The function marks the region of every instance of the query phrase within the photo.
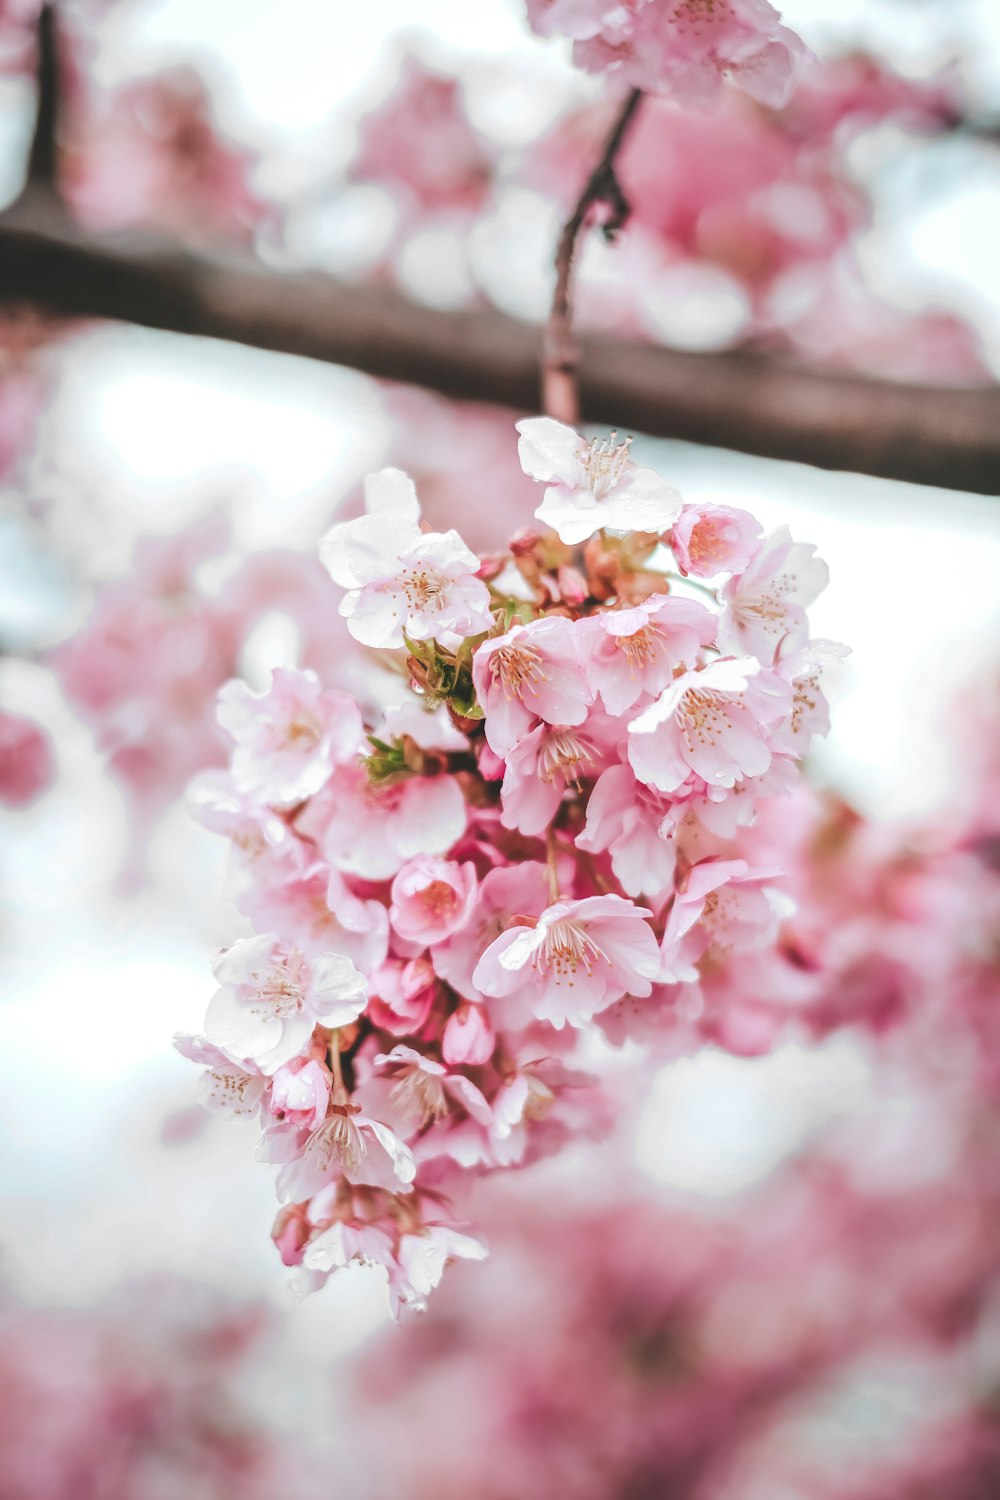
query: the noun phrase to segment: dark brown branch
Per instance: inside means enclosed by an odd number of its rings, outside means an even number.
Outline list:
[[[60,100],[60,76],[54,5],[44,4],[39,16],[36,37],[36,82],[37,98],[35,124],[28,158],[27,173],[27,189],[46,189],[57,196],[57,146]]]
[[[576,425],[580,417],[578,381],[579,350],[572,329],[572,275],[577,244],[592,210],[603,203],[610,212],[602,228],[609,239],[625,225],[630,209],[614,170],[617,157],[642,98],[641,90],[633,89],[628,95],[616,119],[600,159],[585,185],[572,214],[561,231],[555,258],[556,280],[551,310],[547,325],[541,375],[543,412],[570,425]]]
[[[275,272],[246,257],[225,260],[136,237],[98,238],[70,228],[48,205],[25,202],[0,220],[0,303],[28,303],[57,315],[108,318],[184,334],[201,335],[350,366],[372,375],[413,383],[455,398],[495,402],[527,413],[536,410],[540,331],[490,310],[449,313],[420,306],[387,289],[346,285],[320,272]],[[596,337],[581,339],[580,390],[583,417],[603,425],[730,448],[749,453],[986,494],[1000,494],[1000,389],[960,390],[897,385],[862,377],[822,373],[748,354],[684,354],[649,344]]]

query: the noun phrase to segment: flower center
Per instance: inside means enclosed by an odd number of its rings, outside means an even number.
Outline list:
[[[723,697],[715,691],[704,689],[692,689],[685,693],[676,711],[676,722],[690,749],[694,738],[702,744],[717,747],[720,738],[733,724],[729,707]]]
[[[607,954],[591,936],[586,927],[569,919],[563,919],[553,923],[547,930],[543,944],[532,957],[532,967],[551,976],[557,985],[566,980],[572,988],[579,968],[583,966],[588,976],[592,974],[596,962],[603,962],[610,967],[611,962]]]
[[[561,729],[545,736],[538,757],[537,766],[539,778],[549,784],[558,776],[568,785],[578,785],[581,777],[594,760],[593,747],[586,740],[571,729]]]
[[[295,1015],[304,1008],[305,1002],[301,983],[287,963],[280,963],[270,970],[254,976],[256,996],[250,1012],[256,1016],[271,1017],[282,1019]]]
[[[616,644],[625,654],[628,661],[630,675],[651,665],[663,648],[664,633],[661,627],[654,623],[648,623],[630,635],[616,637]]]
[[[678,0],[669,14],[668,21],[681,32],[690,32],[697,36],[702,34],[711,27],[723,25],[732,18],[732,8],[729,0]]]
[[[435,570],[425,566],[405,569],[400,578],[403,594],[411,610],[439,610],[444,606],[448,580]]]
[[[344,1104],[332,1106],[330,1115],[309,1140],[317,1154],[318,1167],[325,1173],[337,1162],[347,1173],[356,1173],[362,1158],[368,1153],[364,1137],[355,1124],[352,1116],[360,1111],[358,1106]]]
[[[277,741],[275,748],[285,748],[301,751],[307,751],[315,748],[322,740],[322,728],[318,720],[305,710],[300,709],[293,713],[276,737]]]
[[[626,471],[632,466],[629,451],[632,438],[628,436],[622,444],[616,444],[617,432],[612,432],[608,440],[595,439],[577,457],[586,485],[598,499],[619,484]]]
[[[537,649],[531,646],[509,644],[498,647],[490,656],[490,669],[494,682],[498,680],[507,698],[520,696],[524,685],[545,680],[545,674],[541,665],[541,658]]]
[[[418,899],[427,917],[438,918],[452,917],[458,904],[458,896],[456,891],[447,881],[438,879],[432,881],[420,891]]]
[[[390,1090],[390,1098],[397,1107],[418,1117],[421,1128],[429,1123],[434,1123],[443,1118],[449,1113],[448,1101],[441,1079],[418,1068],[413,1068],[401,1075]]]

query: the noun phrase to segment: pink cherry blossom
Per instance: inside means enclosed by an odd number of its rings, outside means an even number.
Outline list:
[[[550,724],[575,725],[583,723],[593,696],[586,677],[581,655],[585,640],[572,621],[554,615],[526,625],[515,625],[503,635],[489,639],[480,646],[473,659],[473,678],[479,702],[486,714],[485,731],[489,747],[502,758],[539,718]]]
[[[482,993],[473,982],[473,973],[483,952],[518,915],[538,916],[548,903],[548,883],[544,865],[531,860],[491,870],[479,884],[476,905],[465,927],[447,942],[432,949],[431,956],[436,973],[462,996],[474,1001],[482,1000]]]
[[[339,691],[322,689],[315,673],[278,667],[273,673],[269,690],[254,695],[241,680],[228,683],[219,694],[217,719],[236,745],[232,760],[232,775],[236,789],[276,806],[291,806],[316,793],[328,779],[334,766],[342,764],[355,754],[362,740],[363,726],[359,708],[352,698]]]
[[[430,958],[422,956],[407,961],[391,958],[372,974],[369,1012],[374,1023],[393,1035],[415,1035],[421,1031],[437,998],[436,976]]]
[[[376,1055],[372,1061],[375,1072],[375,1081],[362,1086],[358,1096],[379,1109],[400,1136],[409,1139],[419,1134],[424,1155],[429,1144],[426,1138],[429,1129],[442,1121],[449,1122],[453,1110],[472,1117],[481,1126],[491,1124],[492,1118],[490,1107],[481,1090],[462,1071],[451,1071],[432,1058],[407,1045],[396,1045],[389,1053]],[[386,1083],[390,1084],[387,1097],[383,1098],[381,1090]],[[435,1153],[440,1143],[434,1142]]]
[[[407,1192],[416,1172],[412,1151],[387,1126],[367,1115],[349,1099],[335,1094],[326,1120],[307,1137],[300,1153],[282,1167],[277,1177],[277,1190],[280,1201],[300,1201],[317,1193],[341,1174],[350,1183],[384,1188],[393,1192]]]
[[[336,582],[349,591],[339,607],[355,639],[368,646],[386,648],[403,646],[405,636],[420,641],[451,635],[468,638],[493,628],[488,587],[476,576],[481,564],[453,529],[445,533],[422,533],[419,524],[419,504],[412,481],[398,469],[386,469],[366,481],[367,515],[334,526],[323,541],[320,556]]]
[[[692,867],[678,886],[675,899],[668,916],[662,943],[663,966],[660,977],[671,984],[699,977],[694,965],[707,954],[717,960],[732,952],[741,952],[766,942],[777,929],[777,913],[761,883],[774,877],[775,871],[751,869],[744,860],[707,860]]]
[[[238,903],[258,932],[280,930],[284,939],[311,960],[331,952],[347,956],[357,968],[369,974],[384,961],[388,950],[388,919],[384,906],[376,900],[363,900],[355,895],[338,872],[323,865],[316,865],[300,879],[290,878],[286,871],[282,880],[257,879]]]
[[[601,774],[588,800],[586,826],[576,839],[577,847],[591,853],[609,852],[614,874],[626,894],[635,897],[643,895],[655,903],[672,889],[677,856],[676,845],[669,826],[663,827],[670,807],[665,799],[639,782],[628,765],[611,766]]]
[[[549,486],[534,516],[556,531],[566,545],[578,545],[602,529],[659,533],[665,531],[677,516],[681,505],[680,495],[651,470],[635,466],[629,455],[630,440],[616,446],[615,439],[587,442],[571,428],[549,417],[525,419],[515,424],[520,435],[518,449],[522,467],[530,477]]]
[[[544,832],[552,822],[567,791],[578,790],[586,778],[597,778],[606,761],[607,753],[602,746],[599,721],[595,715],[593,722],[579,727],[543,723],[521,738],[508,754],[501,793],[503,825],[528,836],[536,836]]]
[[[714,577],[722,573],[734,574],[743,572],[761,541],[761,526],[749,512],[736,508],[706,502],[683,506],[667,538],[683,574],[703,578]]]
[[[399,871],[392,884],[389,917],[395,931],[405,940],[418,942],[422,947],[444,941],[464,926],[475,903],[477,883],[474,866],[421,856],[410,861]]]
[[[569,4],[566,0],[529,0],[529,18],[537,29],[561,31],[575,39],[573,57],[576,64],[592,72],[608,71],[632,87],[662,93],[687,106],[703,107],[714,104],[725,78],[763,104],[778,108],[787,101],[809,52],[795,33],[781,24],[779,13],[765,0],[625,0],[625,4],[604,0]]]
[[[269,1109],[277,1119],[303,1125],[310,1129],[318,1128],[325,1117],[332,1087],[332,1077],[328,1068],[315,1057],[298,1057],[277,1069],[272,1078]]]
[[[192,815],[208,829],[229,838],[231,869],[244,885],[252,886],[252,882],[275,886],[283,880],[298,880],[311,862],[309,852],[283,817],[248,794],[237,791],[229,771],[204,771],[189,784],[187,802]]]
[[[588,620],[591,649],[586,653],[585,670],[591,686],[610,714],[621,715],[645,695],[657,695],[671,680],[677,667],[697,664],[699,649],[715,641],[715,618],[703,604],[684,598],[654,593],[637,606],[603,612]]]
[[[628,758],[637,779],[666,793],[676,790],[692,771],[710,786],[731,787],[739,780],[766,772],[772,759],[768,741],[771,728],[787,708],[787,688],[772,677],[759,683],[754,681],[762,669],[754,657],[722,659],[681,675],[628,726]]]
[[[521,991],[530,995],[533,1014],[560,1029],[566,1022],[579,1026],[626,993],[648,996],[659,966],[656,939],[646,920],[650,912],[617,895],[610,895],[558,902],[544,910],[535,926],[513,925],[490,945],[478,963],[473,980],[485,995],[505,996]]]
[[[253,1060],[264,1073],[271,1073],[307,1048],[316,1023],[337,1028],[355,1020],[365,1006],[365,979],[347,958],[331,953],[311,963],[297,951],[284,949],[275,933],[240,940],[218,957],[213,970],[221,985],[209,1005],[206,1017],[206,1037],[234,1057]]]
[[[446,854],[465,832],[467,818],[465,801],[459,784],[449,776],[414,776],[390,785],[373,785],[360,765],[338,767],[324,793],[323,805],[315,809],[315,822],[325,857],[338,871],[370,880],[391,879],[413,856]]]
[[[53,779],[55,767],[51,742],[37,724],[25,717],[0,710],[0,802],[10,807],[23,807],[28,805],[47,788]]]
[[[390,1272],[389,1283],[394,1312],[401,1306],[422,1310],[429,1294],[439,1285],[446,1266],[451,1261],[460,1259],[481,1261],[487,1258],[489,1250],[485,1237],[473,1225],[439,1224],[424,1224],[420,1234],[403,1234],[400,1239],[395,1270]]]
[[[723,650],[736,654],[754,654],[765,665],[771,665],[779,646],[788,638],[803,644],[807,634],[806,607],[813,602],[829,582],[829,571],[826,563],[815,556],[815,545],[793,543],[787,527],[782,526],[767,538],[742,574],[729,580],[722,588],[720,598],[723,607],[718,622],[719,643]]]

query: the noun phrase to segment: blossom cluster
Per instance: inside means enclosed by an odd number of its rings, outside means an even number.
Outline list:
[[[797,35],[782,24],[777,10],[766,0],[527,0],[528,21],[540,35],[559,34],[573,39],[573,62],[590,72],[608,72],[635,88],[666,94],[687,106],[705,107],[714,103],[726,79],[762,103],[778,107],[786,102],[810,53]]]
[[[397,468],[368,478],[365,514],[334,526],[320,547],[354,640],[405,669],[411,692],[374,722],[355,698],[306,671],[278,669],[263,694],[233,680],[220,693],[218,719],[233,745],[230,767],[196,782],[193,802],[207,825],[231,838],[241,908],[255,931],[220,954],[203,1037],[179,1038],[182,1052],[207,1066],[202,1087],[209,1106],[262,1123],[261,1158],[279,1164],[277,1246],[308,1287],[357,1259],[386,1267],[394,1307],[422,1302],[452,1257],[482,1258],[486,1246],[452,1206],[474,1175],[527,1163],[607,1127],[609,1104],[575,1055],[594,1022],[613,1042],[672,1033],[699,1011],[702,983],[727,957],[768,946],[783,910],[774,868],[746,859],[740,843],[759,803],[795,787],[799,761],[828,722],[820,675],[841,649],[809,639],[806,609],[826,583],[826,565],[782,527],[766,538],[750,513],[726,505],[692,504],[631,456],[630,442],[588,440],[549,417],[518,423],[520,464],[543,489],[534,528],[516,532],[504,554],[479,558],[455,531],[424,530],[414,483]]]

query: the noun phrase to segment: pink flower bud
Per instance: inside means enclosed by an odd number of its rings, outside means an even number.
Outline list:
[[[283,1264],[290,1267],[299,1265],[302,1261],[304,1250],[309,1238],[310,1227],[303,1204],[291,1204],[281,1209],[273,1225],[271,1236],[281,1256]]]
[[[486,1063],[492,1055],[495,1043],[494,1032],[482,1005],[468,1003],[460,1006],[449,1019],[444,1031],[442,1041],[442,1055],[449,1065],[471,1064],[476,1065]]]

